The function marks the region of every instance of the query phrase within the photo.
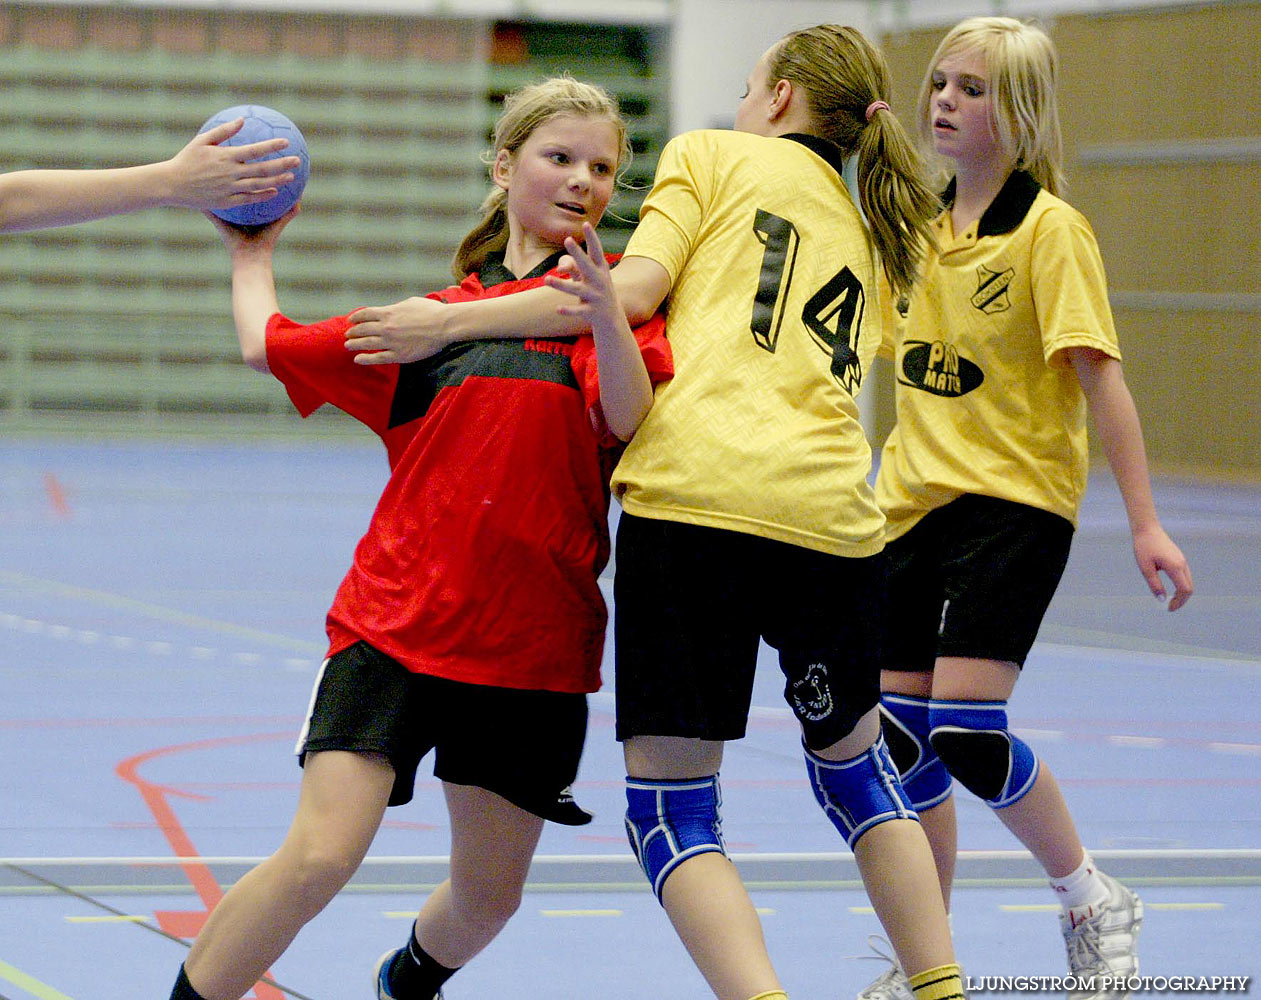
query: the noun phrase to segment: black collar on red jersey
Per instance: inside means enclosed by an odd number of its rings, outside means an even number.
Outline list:
[[[843,176],[845,158],[839,146],[827,140],[817,136],[805,133],[787,133],[780,137],[800,143],[810,149],[826,161],[839,175]]]
[[[982,215],[978,224],[977,238],[1009,233],[1020,226],[1042,187],[1028,172],[1017,170],[1011,173],[994,199]],[[952,207],[955,197],[956,179],[952,177],[942,195],[942,203],[945,208]]]
[[[540,277],[556,267],[564,253],[562,249],[542,261],[526,275],[518,276],[512,273],[504,264],[504,253],[500,251],[489,254],[478,270],[478,276],[483,288],[488,288],[501,283]]]

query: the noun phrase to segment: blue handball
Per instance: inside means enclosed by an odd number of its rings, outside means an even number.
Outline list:
[[[243,127],[222,145],[244,145],[279,137],[288,138],[288,148],[259,158],[266,159],[294,155],[300,156],[301,163],[294,171],[294,179],[279,189],[278,194],[265,201],[212,210],[215,215],[230,223],[245,226],[265,225],[281,217],[299,200],[309,177],[310,161],[304,137],[296,125],[286,116],[271,108],[259,105],[237,105],[223,110],[209,118],[197,132],[202,133],[216,126],[240,117],[246,118]]]

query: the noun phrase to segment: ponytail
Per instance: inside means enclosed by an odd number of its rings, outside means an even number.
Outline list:
[[[920,154],[886,103],[890,88],[889,70],[881,54],[857,29],[836,25],[820,25],[785,35],[769,58],[768,76],[771,81],[786,79],[806,92],[814,133],[838,146],[845,157],[855,156],[860,203],[886,274],[897,296],[909,292],[928,249],[935,246],[931,223],[940,210],[939,200],[926,181]]]
[[[482,214],[482,219],[462,241],[455,252],[452,263],[452,272],[457,281],[461,281],[470,274],[478,272],[490,254],[505,250],[508,241],[507,194],[503,189],[495,188],[486,197],[479,210]]]
[[[928,186],[924,179],[921,159],[913,142],[891,111],[878,109],[861,133],[856,150],[856,173],[860,204],[870,227],[874,242],[895,296],[909,293],[919,273],[925,255],[935,244],[931,223],[940,211],[940,199]]]

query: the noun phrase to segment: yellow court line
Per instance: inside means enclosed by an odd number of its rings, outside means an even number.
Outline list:
[[[546,917],[558,918],[575,917],[619,917],[624,915],[624,911],[620,909],[544,909],[539,912]],[[414,919],[417,913],[413,911],[383,911],[383,915],[388,919]]]
[[[587,909],[557,910],[545,909],[540,912],[546,917],[615,917],[623,915],[623,911],[618,909]]]
[[[774,915],[777,911],[773,908],[761,907],[756,907],[755,912],[760,915]]]
[[[70,997],[37,980],[0,959],[0,979],[6,980],[40,1000],[73,1000]]]
[[[146,915],[112,915],[90,916],[67,916],[63,917],[69,923],[105,923],[126,922],[139,923],[148,922],[151,918]]]

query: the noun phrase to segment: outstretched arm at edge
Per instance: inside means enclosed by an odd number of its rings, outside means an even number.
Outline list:
[[[1159,573],[1164,570],[1174,584],[1175,592],[1168,605],[1170,612],[1184,606],[1194,592],[1191,573],[1184,555],[1163,529],[1156,512],[1139,416],[1118,360],[1092,348],[1072,348],[1069,355],[1086,398],[1094,426],[1121,493],[1132,533],[1135,557],[1152,593],[1164,601],[1167,591]]]
[[[277,194],[278,186],[290,181],[300,159],[291,156],[256,162],[246,161],[285,148],[287,139],[274,139],[242,146],[218,145],[240,130],[244,119],[237,119],[194,137],[182,150],[169,160],[137,166],[101,169],[32,169],[0,175],[0,232],[16,232],[67,225],[159,206],[181,206],[197,208],[226,208],[265,200]]]

